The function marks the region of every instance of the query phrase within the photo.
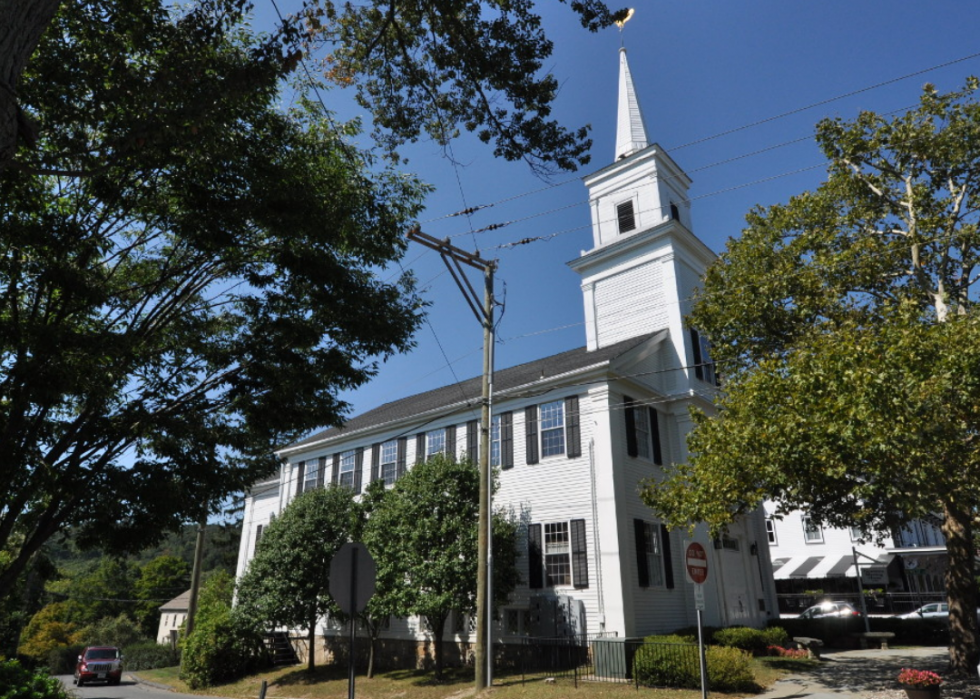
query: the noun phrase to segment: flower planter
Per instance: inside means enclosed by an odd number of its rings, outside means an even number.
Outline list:
[[[903,689],[905,690],[908,699],[940,699],[940,694],[941,688],[938,686],[915,687],[907,685],[903,685]]]

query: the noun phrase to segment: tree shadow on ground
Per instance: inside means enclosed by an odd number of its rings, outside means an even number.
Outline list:
[[[811,677],[832,690],[852,692],[879,692],[883,690],[902,691],[896,678],[903,667],[935,671],[943,678],[942,695],[944,699],[980,699],[980,684],[977,677],[954,677],[949,672],[948,657],[943,649],[937,649],[937,653],[924,656],[898,652],[871,651],[856,653],[831,654],[824,657],[819,664],[802,674]]]

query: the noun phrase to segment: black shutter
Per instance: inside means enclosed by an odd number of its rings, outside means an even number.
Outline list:
[[[353,477],[353,489],[355,494],[359,494],[361,492],[361,488],[363,473],[363,467],[364,447],[357,447],[355,454],[355,467]]]
[[[578,589],[589,588],[589,578],[585,519],[580,519],[570,520],[571,554],[571,561],[574,587]]]
[[[537,409],[537,405],[530,405],[525,410],[526,453],[526,464],[537,464],[539,460],[538,455],[538,436]]]
[[[638,444],[636,430],[634,400],[630,397],[624,396],[624,400],[625,408],[624,412],[626,432],[626,444],[628,457],[638,457]]]
[[[565,398],[565,416],[566,448],[568,458],[576,458],[582,455],[581,446],[579,410],[579,397],[576,395]]]
[[[257,525],[256,530],[255,543],[255,547],[257,547],[261,539],[263,532],[263,525]]]
[[[658,412],[654,407],[649,407],[650,427],[653,445],[653,459],[655,464],[659,465],[663,465],[663,458],[659,424],[659,417]]]
[[[543,585],[542,531],[541,524],[531,524],[528,528],[528,572],[529,588],[534,589],[541,589]]]
[[[322,488],[324,484],[325,478],[325,473],[327,466],[327,456],[319,457],[318,463],[317,482],[317,487]]]
[[[671,548],[669,532],[665,526],[661,524],[660,528],[661,538],[661,550],[664,563],[665,581],[667,589],[674,589],[673,565],[671,554]]]
[[[513,413],[509,411],[500,414],[500,431],[501,469],[511,469],[514,465],[513,456]]]
[[[297,465],[297,480],[296,495],[299,496],[303,492],[305,473],[305,461],[300,461]]]
[[[451,425],[446,428],[445,433],[446,455],[454,461],[458,455],[456,442],[457,440],[457,429],[456,425]]]
[[[479,420],[471,420],[467,422],[467,456],[472,464],[477,464],[479,459],[478,450],[478,444]]]
[[[701,351],[699,334],[697,330],[691,327],[689,330],[691,345],[692,343],[693,356],[695,368],[695,376],[700,380],[704,380],[705,376],[702,356]]]
[[[401,477],[405,474],[407,465],[407,437],[401,437],[398,440],[397,451],[396,479]]]
[[[634,519],[635,540],[638,575],[638,582],[640,587],[645,588],[650,586],[649,569],[646,548],[646,538],[644,521],[640,519]]]
[[[372,445],[372,452],[371,467],[370,482],[377,480],[381,477],[380,470],[380,459],[381,443],[376,443]]]
[[[335,485],[339,483],[340,471],[340,454],[336,452],[333,456],[332,472],[331,483]]]
[[[425,460],[426,442],[426,436],[424,432],[416,434],[416,456],[415,463],[418,464]]]

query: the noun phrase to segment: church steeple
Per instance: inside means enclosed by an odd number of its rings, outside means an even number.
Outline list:
[[[634,87],[627,59],[626,47],[620,47],[619,88],[615,160],[619,160],[647,147],[649,144],[646,127]]]
[[[695,284],[713,258],[711,251],[693,235],[688,190],[692,181],[659,145],[649,140],[624,48],[620,48],[619,89],[615,157],[611,164],[583,178],[589,193],[594,247],[568,264],[582,276],[587,346],[591,350],[660,330],[668,330],[676,357],[687,357],[684,317]],[[677,366],[692,364],[678,359]]]

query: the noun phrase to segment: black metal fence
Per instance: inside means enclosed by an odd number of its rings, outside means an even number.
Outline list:
[[[554,638],[531,637],[522,639],[520,670],[524,682],[531,678],[572,679],[577,687],[579,681],[632,683],[637,686],[674,687],[698,687],[701,679],[697,644],[649,643],[641,639],[625,639],[612,634],[591,635]]]

